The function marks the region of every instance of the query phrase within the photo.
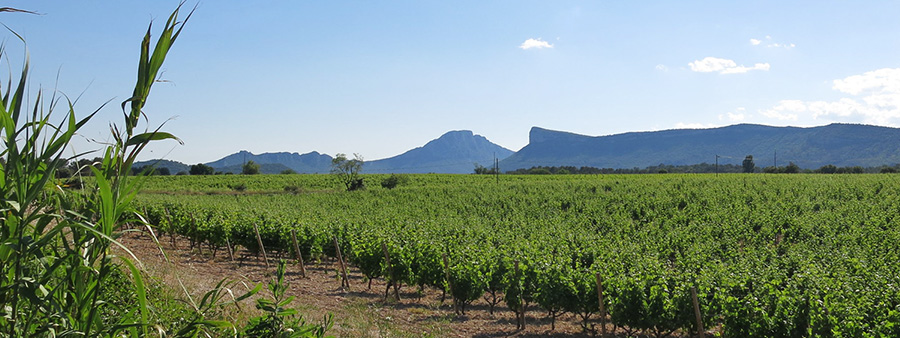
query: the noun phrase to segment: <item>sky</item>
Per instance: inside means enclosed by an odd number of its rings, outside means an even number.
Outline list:
[[[528,144],[528,132],[533,126],[594,136],[682,128],[708,128],[743,123],[806,127],[840,122],[900,127],[900,2],[894,1],[377,1],[206,1],[185,3],[182,18],[196,5],[196,9],[171,51],[145,108],[150,129],[162,124],[185,143],[159,142],[144,152],[142,159],[165,158],[191,164],[213,161],[236,152],[358,153],[368,160],[391,157],[424,144],[450,130],[469,130],[515,152]],[[103,107],[72,145],[72,153],[96,149],[110,139],[109,124],[122,124],[120,103],[130,96],[135,81],[140,40],[152,21],[154,37],[179,1],[8,1],[3,5],[33,11],[40,14],[0,13],[0,21],[25,39],[24,43],[7,30],[0,34],[5,45],[0,77],[18,76],[27,54],[31,69],[28,95],[57,93],[76,101],[76,114],[81,117]]]

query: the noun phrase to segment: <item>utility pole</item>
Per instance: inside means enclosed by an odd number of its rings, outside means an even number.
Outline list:
[[[718,160],[720,156],[716,154],[715,157],[715,173],[717,177],[718,175]]]
[[[496,156],[496,153],[494,153],[494,170],[496,182],[499,183],[499,161]]]

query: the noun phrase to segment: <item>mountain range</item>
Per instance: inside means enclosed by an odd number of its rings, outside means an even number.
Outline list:
[[[701,163],[713,163],[718,159],[719,164],[741,164],[746,155],[753,155],[757,166],[786,165],[791,161],[800,167],[813,169],[830,164],[838,166],[875,166],[900,163],[900,129],[896,128],[853,124],[832,124],[824,126],[804,128],[796,127],[778,127],[750,124],[740,124],[724,127],[705,129],[681,129],[647,132],[636,132],[594,137],[533,127],[530,132],[528,145],[499,163],[503,171],[536,166],[586,166],[602,168],[642,168],[663,163],[669,165],[685,165]]]
[[[840,166],[876,166],[900,163],[900,129],[896,128],[853,124],[833,124],[816,127],[778,127],[750,124],[740,124],[724,127],[704,129],[678,129],[648,132],[634,132],[603,136],[589,136],[534,127],[530,131],[528,144],[516,153],[470,131],[451,131],[419,147],[389,158],[364,162],[363,173],[472,173],[476,166],[492,167],[495,159],[499,160],[500,170],[506,171],[537,166],[587,166],[601,168],[642,168],[658,164],[683,165],[703,163],[740,164],[747,155],[753,155],[757,166],[786,165],[791,162],[802,168],[814,169],[829,164]],[[262,173],[278,173],[289,170],[299,173],[326,173],[330,171],[332,157],[315,151],[303,154],[286,152],[255,154],[245,151],[236,153],[206,164],[222,172],[240,173],[242,164],[251,160],[260,164]],[[158,167],[166,167],[173,173],[187,171],[188,165],[179,162],[164,160],[137,162],[135,166],[154,164]]]
[[[420,147],[408,151],[396,156],[378,160],[364,161],[363,173],[449,173],[454,174],[471,173],[477,165],[492,167],[495,158],[499,160],[507,157],[514,152],[495,144],[484,137],[465,130],[463,131],[450,131]],[[218,171],[228,173],[241,173],[244,162],[253,161],[261,165],[260,172],[268,174],[279,173],[289,170],[299,173],[330,173],[333,157],[313,151],[305,154],[283,152],[255,154],[243,150],[213,162],[205,163]],[[179,162],[164,160],[152,160],[138,163],[134,166],[152,165],[168,168],[171,174],[189,170],[189,166]]]

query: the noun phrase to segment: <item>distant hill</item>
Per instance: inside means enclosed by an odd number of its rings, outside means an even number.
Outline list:
[[[256,155],[244,150],[237,153],[229,155],[217,161],[205,163],[219,171],[241,173],[241,166],[246,162],[251,160],[261,165],[261,173],[279,173],[287,169],[291,169],[298,173],[328,173],[330,169],[332,157],[328,155],[321,154],[317,152],[312,152],[303,154],[283,152],[273,153],[265,153]],[[277,167],[270,164],[277,164],[282,165]]]
[[[431,141],[421,147],[416,148],[394,157],[366,162],[363,167],[363,173],[473,173],[476,164],[486,167],[492,167],[495,156],[501,160],[511,155],[514,152],[491,142],[486,138],[467,130],[447,132],[437,139]]]
[[[147,161],[135,162],[132,166],[133,168],[137,168],[150,165],[158,169],[161,168],[168,168],[171,174],[174,175],[180,172],[189,172],[190,166],[180,162],[162,159],[158,159],[156,160],[151,160]]]
[[[900,129],[896,128],[850,124],[833,124],[825,126],[805,128],[793,127],[776,127],[748,124],[741,124],[724,127],[705,129],[682,129],[648,132],[636,132],[594,137],[533,127],[529,135],[529,144],[500,163],[501,170],[505,171],[536,166],[588,166],[602,168],[621,168],[644,167],[661,164],[682,165],[702,163],[714,163],[718,154],[720,164],[740,164],[746,155],[753,155],[757,167],[772,166],[776,153],[779,167],[792,162],[803,168],[817,168],[829,164],[840,166],[873,166],[900,163]]]
[[[499,159],[505,158],[514,152],[490,142],[484,137],[469,131],[450,131],[421,147],[410,150],[402,154],[390,158],[365,162],[363,169],[364,173],[473,173],[476,164],[491,168],[495,156]],[[302,154],[286,152],[255,154],[243,150],[206,164],[221,172],[241,173],[243,163],[251,160],[259,164],[261,173],[268,174],[279,173],[289,169],[299,173],[328,173],[331,169],[332,156],[313,152]],[[138,165],[157,163],[161,166],[169,167],[172,174],[182,171],[189,171],[189,166],[179,162],[164,160],[151,160]]]

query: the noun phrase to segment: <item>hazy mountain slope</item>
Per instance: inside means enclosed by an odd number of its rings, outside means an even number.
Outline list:
[[[559,166],[563,165],[614,168],[644,167],[661,163],[675,165],[713,163],[719,154],[719,163],[740,164],[746,155],[753,155],[757,166],[772,166],[777,152],[778,165],[786,165],[790,161],[803,168],[817,168],[827,164],[842,166],[871,166],[900,163],[900,129],[865,125],[837,124],[810,128],[780,127],[746,124],[740,124],[721,128],[701,129],[682,129],[651,132],[636,132],[594,137],[555,131],[534,127],[530,132],[530,143],[518,152],[501,162],[501,171],[538,166]]]
[[[131,166],[134,168],[138,168],[149,165],[158,168],[168,168],[171,174],[174,175],[180,172],[189,172],[189,165],[179,162],[170,160],[158,159],[145,161],[136,162]]]
[[[265,153],[257,155],[251,153],[247,151],[241,151],[237,153],[229,155],[219,160],[207,163],[210,166],[224,172],[235,172],[234,167],[240,168],[246,162],[251,160],[261,165],[270,164],[279,164],[283,166],[280,170],[273,172],[277,173],[285,169],[291,169],[299,173],[328,173],[330,169],[332,157],[316,152],[312,152],[303,154],[283,152],[273,153]],[[264,167],[260,169],[265,173],[272,173],[271,170],[278,169],[274,167],[266,168]]]
[[[362,169],[366,173],[473,173],[476,163],[486,167],[492,167],[495,156],[501,160],[512,154],[512,151],[490,142],[487,138],[467,130],[461,131],[449,131],[437,139],[433,140],[422,146],[390,158],[366,162]]]

